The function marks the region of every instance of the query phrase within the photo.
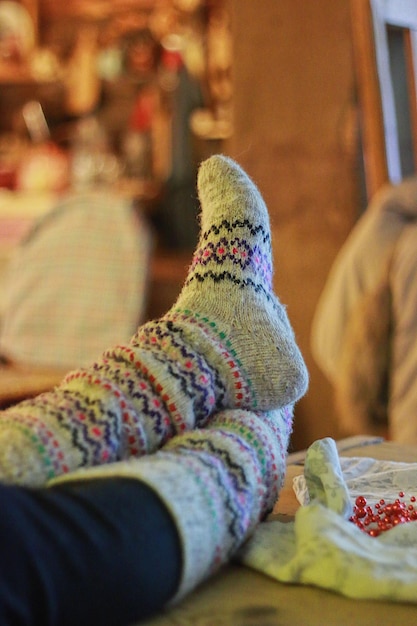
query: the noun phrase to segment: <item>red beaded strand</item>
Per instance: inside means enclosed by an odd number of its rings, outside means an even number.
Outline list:
[[[396,500],[392,503],[386,503],[384,499],[379,500],[373,508],[367,504],[367,499],[363,496],[357,496],[353,510],[353,514],[348,520],[352,522],[359,528],[370,536],[375,537],[401,523],[405,523],[417,521],[417,512],[412,504],[416,502],[416,497],[412,495],[409,499],[409,505],[404,501],[405,493],[400,491]]]

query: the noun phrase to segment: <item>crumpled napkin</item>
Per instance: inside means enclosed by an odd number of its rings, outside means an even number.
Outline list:
[[[417,522],[401,524],[377,537],[370,537],[349,521],[356,495],[366,495],[371,505],[382,497],[387,501],[394,501],[401,489],[417,496],[417,464],[380,462],[373,459],[339,459],[334,439],[326,438],[313,443],[306,455],[304,474],[305,485],[298,489],[306,504],[297,511],[294,522],[273,521],[262,523],[237,556],[241,562],[282,582],[312,585],[331,590],[351,598],[402,601],[417,603]]]

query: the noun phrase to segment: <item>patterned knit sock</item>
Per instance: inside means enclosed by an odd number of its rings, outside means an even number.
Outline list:
[[[181,539],[183,554],[183,568],[181,584],[176,596],[177,600],[231,559],[256,526],[271,510],[278,496],[285,474],[286,451],[292,422],[292,407],[286,407],[266,414],[256,413],[238,409],[221,412],[214,417],[208,428],[194,431],[174,438],[160,451],[148,457],[77,471],[71,476],[60,478],[52,483],[121,476],[135,478],[151,486],[167,506],[172,515]]]
[[[198,422],[207,416],[200,408],[200,382],[210,394],[206,410],[236,407],[261,410],[269,410],[295,402],[305,393],[308,376],[284,307],[273,292],[272,273],[271,237],[268,211],[258,190],[246,174],[234,161],[224,156],[216,155],[204,162],[198,175],[198,190],[202,208],[200,240],[183,289],[175,305],[164,318],[139,329],[133,344],[142,347],[159,346],[159,353],[165,353],[167,344],[175,349],[181,377],[192,387],[194,410],[199,409]],[[199,378],[200,364],[195,361],[199,355],[204,359],[205,370],[210,372],[210,387],[206,376]]]
[[[176,434],[205,424],[214,412],[227,408],[241,408],[266,411],[294,403],[305,391],[307,384],[306,369],[285,311],[273,292],[270,230],[267,209],[258,190],[238,165],[226,157],[214,156],[203,163],[199,171],[198,186],[202,209],[202,233],[185,285],[175,306],[162,318],[141,327],[128,345],[111,348],[90,368],[70,373],[56,390],[16,406],[3,413],[0,421],[0,479],[7,482],[34,485],[44,484],[49,478],[85,466],[98,465],[153,452]]]

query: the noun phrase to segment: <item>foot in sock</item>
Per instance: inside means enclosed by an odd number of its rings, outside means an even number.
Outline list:
[[[205,425],[213,413],[226,408],[240,408],[266,411],[292,404],[302,396],[307,387],[307,373],[285,310],[273,292],[270,226],[267,209],[257,188],[237,164],[225,156],[214,156],[203,163],[199,171],[198,189],[202,207],[200,240],[183,289],[174,307],[162,318],[141,327],[128,345],[109,350],[90,368],[70,373],[58,388],[3,412],[0,422],[0,480],[20,484],[41,485],[51,478],[83,466],[98,465],[153,452],[178,433]]]
[[[175,305],[164,318],[140,328],[134,340],[134,346],[153,350],[156,345],[164,360],[168,345],[178,365],[179,375],[192,388],[195,412],[201,405],[198,387],[199,357],[204,360],[204,372],[209,372],[211,384],[204,378],[205,389],[211,392],[207,411],[229,407],[265,410],[284,406],[295,401],[305,393],[307,382],[307,373],[285,310],[273,292],[271,238],[268,211],[258,190],[249,178],[235,162],[225,156],[213,156],[199,168],[198,189],[202,207],[200,240],[183,289]],[[207,412],[197,419],[205,420]]]
[[[183,555],[183,567],[181,584],[176,596],[178,600],[232,557],[274,506],[285,476],[287,446],[292,424],[292,406],[266,413],[251,412],[239,409],[221,412],[214,416],[208,427],[175,437],[157,453],[143,458],[77,471],[70,476],[57,479],[52,484],[59,484],[63,482],[121,477],[129,477],[146,483],[154,490],[170,511],[181,540]]]

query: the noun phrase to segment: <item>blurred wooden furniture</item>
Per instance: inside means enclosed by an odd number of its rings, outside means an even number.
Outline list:
[[[191,259],[191,253],[181,253],[164,252],[152,256],[149,281],[149,297],[147,309],[147,319],[154,319],[164,314],[172,305],[178,296],[185,278]],[[50,390],[60,383],[67,371],[12,364],[0,365],[0,410],[8,407],[21,401],[35,396]]]
[[[174,251],[157,248],[152,256],[149,273],[149,285],[147,309],[147,319],[154,319],[159,317],[168,311],[177,299],[185,280],[192,258],[192,252]]]
[[[0,410],[4,409],[23,400],[39,395],[39,394],[52,389],[60,383],[66,372],[62,370],[57,370],[41,368],[32,366],[16,365],[4,365],[0,367]]]
[[[417,2],[413,0],[351,0],[352,27],[355,61],[357,75],[367,194],[369,199],[384,182],[398,183],[405,176],[415,171],[417,159],[417,102],[416,95],[417,49]]]
[[[415,623],[417,619],[417,605],[410,605],[366,600],[356,601],[322,589],[299,585],[285,585],[246,567],[231,564],[199,588],[178,606],[151,620],[144,622],[141,626],[251,626],[324,626],[368,626],[379,624]],[[397,461],[416,462],[417,446],[407,446],[386,442],[374,445],[362,445],[344,450],[341,454],[349,456],[364,456]],[[290,465],[283,491],[275,511],[284,520],[295,514],[298,506],[292,487],[292,478],[303,471],[302,465]]]

